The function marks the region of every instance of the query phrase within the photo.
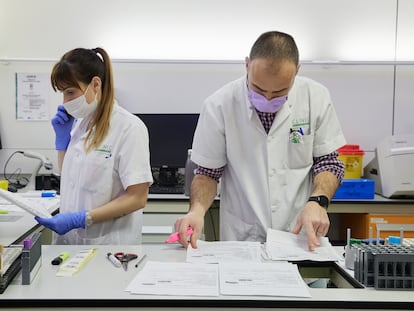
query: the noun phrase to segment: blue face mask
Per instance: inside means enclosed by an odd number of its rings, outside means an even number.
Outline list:
[[[286,95],[285,95],[278,97],[273,98],[269,100],[264,96],[254,91],[249,89],[248,92],[248,97],[251,103],[258,111],[262,112],[271,113],[275,113],[280,110],[287,100],[288,96]]]

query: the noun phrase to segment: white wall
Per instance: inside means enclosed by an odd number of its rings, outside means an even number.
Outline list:
[[[250,47],[260,33],[274,29],[288,32],[294,36],[299,47],[303,65],[300,73],[312,77],[329,87],[348,142],[359,145],[368,152],[364,160],[371,158],[376,144],[383,136],[409,131],[411,126],[414,68],[414,45],[411,38],[414,10],[413,2],[408,0],[258,0],[253,2],[244,0],[150,0],[121,0],[114,2],[72,0],[68,2],[53,0],[0,0],[0,133],[4,149],[0,151],[0,170],[10,154],[17,150],[36,150],[56,161],[53,132],[49,121],[32,122],[15,120],[15,85],[14,76],[16,72],[50,72],[51,67],[63,53],[75,47],[104,47],[114,59],[116,91],[121,103],[133,112],[198,112],[203,99],[221,85],[244,73],[243,59],[249,53]],[[8,172],[21,168],[30,174],[34,160],[16,157],[8,164]],[[50,90],[49,105],[51,117],[62,98]]]
[[[66,51],[78,46],[87,47],[103,46],[115,58],[150,59],[201,59],[236,60],[243,59],[259,34],[270,29],[276,29],[290,33],[295,37],[302,54],[302,60],[394,60],[395,46],[395,32],[397,0],[253,0],[198,0],[123,0],[103,2],[99,0],[38,0],[34,1],[20,0],[0,0],[0,58],[8,57],[17,58],[58,58]]]

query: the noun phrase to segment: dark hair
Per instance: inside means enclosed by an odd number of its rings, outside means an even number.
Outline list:
[[[76,48],[64,54],[58,63],[52,68],[51,81],[52,86],[55,91],[59,90],[62,91],[69,87],[79,87],[78,81],[89,84],[94,76],[98,76],[102,81],[103,85],[105,80],[105,66],[102,58],[100,58],[95,50],[80,48]]]
[[[297,66],[299,62],[299,52],[293,37],[288,34],[282,32],[274,31],[270,31],[264,33],[256,40],[251,49],[249,57],[250,61],[256,58],[267,58],[276,61],[289,60],[295,63]]]
[[[102,96],[98,105],[96,113],[85,141],[85,146],[87,151],[100,145],[107,134],[109,129],[110,118],[114,103],[114,90],[112,66],[109,56],[103,48],[98,47],[93,49],[77,48],[70,51],[64,54],[58,63],[54,65],[51,75],[51,82],[53,89],[62,91],[69,87],[75,87],[81,89],[79,82],[89,84],[95,76],[99,77],[101,81]]]

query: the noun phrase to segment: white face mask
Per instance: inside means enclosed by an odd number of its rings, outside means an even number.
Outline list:
[[[97,94],[96,92],[94,100],[90,103],[87,102],[85,95],[89,87],[89,84],[84,94],[75,99],[72,100],[65,103],[64,102],[64,106],[67,112],[71,115],[76,118],[85,118],[95,111],[97,107]]]

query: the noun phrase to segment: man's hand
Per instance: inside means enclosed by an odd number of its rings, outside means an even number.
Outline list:
[[[193,227],[193,232],[190,236],[190,243],[193,248],[197,248],[197,244],[196,242],[198,238],[202,231],[204,224],[204,213],[198,213],[194,211],[190,211],[188,214],[176,220],[174,227],[175,231],[179,233],[180,237],[180,243],[186,248],[188,247],[189,243],[188,244],[186,233],[189,227]]]
[[[320,246],[319,237],[324,236],[327,234],[330,224],[330,223],[326,209],[322,207],[316,202],[307,202],[305,206],[302,210],[298,217],[297,221],[292,233],[298,234],[304,226],[307,235],[308,241],[308,246],[310,251],[313,251],[315,247]]]

